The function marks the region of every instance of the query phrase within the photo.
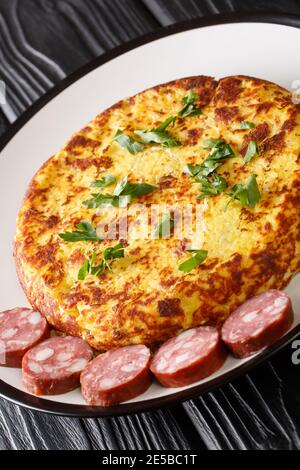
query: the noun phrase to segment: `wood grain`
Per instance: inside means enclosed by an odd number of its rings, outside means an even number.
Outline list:
[[[98,450],[131,449],[159,450],[246,449],[300,449],[300,381],[299,366],[294,366],[291,361],[292,348],[288,346],[268,363],[255,369],[252,373],[214,392],[168,409],[126,417],[106,419],[76,419],[51,416],[21,408],[4,400],[0,400],[0,449],[93,449]],[[8,125],[39,97],[68,74],[98,55],[135,37],[181,20],[222,12],[264,10],[274,10],[300,14],[300,1],[290,0],[283,3],[278,1],[196,0],[28,0],[12,0],[0,3],[0,79],[5,80],[8,88],[8,104],[0,115],[0,133],[4,132]]]

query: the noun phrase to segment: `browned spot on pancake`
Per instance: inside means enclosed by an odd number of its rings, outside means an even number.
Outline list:
[[[80,132],[83,134],[86,134],[92,131],[92,128],[88,126],[87,126],[83,128],[82,128]]]
[[[78,169],[83,171],[90,167],[94,165],[94,158],[70,158],[68,155],[65,160],[66,165],[68,165],[74,168],[74,169]]]
[[[65,273],[64,272],[63,265],[61,261],[56,261],[52,264],[52,268],[50,272],[49,269],[46,274],[43,275],[43,279],[47,287],[52,287],[52,288],[56,287],[61,283],[64,278]]]
[[[203,129],[199,128],[200,129],[189,129],[187,135],[188,133],[188,137],[183,141],[184,145],[188,146],[192,146],[197,144],[203,133]]]
[[[291,119],[286,120],[283,124],[281,128],[282,131],[292,131],[297,125],[297,123],[295,119],[293,118],[289,118]]]
[[[129,246],[129,244],[128,240],[124,239],[120,238],[122,239],[118,239],[121,244],[122,242],[122,244],[125,248]]]
[[[36,253],[29,258],[30,262],[38,269],[40,269],[45,266],[45,265],[50,263],[52,264],[56,263],[55,256],[57,249],[57,245],[55,244],[48,243],[47,245],[43,246],[40,247],[36,252]]]
[[[98,158],[92,157],[80,158],[76,158],[67,156],[65,159],[65,163],[70,166],[76,169],[82,170],[83,171],[92,166],[94,166],[99,169],[107,169],[111,167],[112,163],[112,159],[108,156],[103,156]]]
[[[52,215],[46,220],[45,225],[48,229],[52,228],[58,224],[60,220],[60,218],[58,216]]]
[[[169,82],[168,86],[172,86],[176,85],[187,90],[191,90],[191,89],[195,90],[198,95],[197,105],[200,107],[206,106],[212,99],[214,93],[217,86],[217,82],[213,78],[205,76],[194,76],[196,77],[191,77],[180,80],[177,80],[173,82]]]
[[[37,182],[33,182],[30,186],[27,193],[25,197],[30,201],[32,201],[36,198],[39,197],[42,199],[49,190],[49,187],[43,188],[39,188],[36,183]]]
[[[184,313],[180,305],[180,299],[178,298],[168,298],[170,299],[166,299],[158,301],[158,309],[160,316],[165,317],[163,316],[179,315],[183,315]]]
[[[176,180],[176,179],[174,176],[170,175],[163,175],[159,180],[159,188],[162,189],[170,188]]]
[[[264,112],[266,113],[273,107],[273,103],[271,102],[265,102],[258,104],[256,107],[256,115],[261,114],[259,113]]]
[[[186,248],[188,247],[190,242],[189,241],[187,238],[183,238],[183,239],[178,242],[178,243],[174,248],[174,253],[178,256],[182,256],[185,252]]]
[[[109,169],[112,165],[113,162],[111,157],[107,156],[103,156],[98,159],[95,159],[94,165],[98,168]]]
[[[67,144],[65,148],[66,152],[71,152],[78,148],[95,148],[99,146],[99,142],[81,135],[76,135],[71,138],[71,139]]]
[[[220,81],[218,86],[216,92],[214,99],[214,103],[222,102],[229,103],[235,102],[236,100],[243,90],[241,86],[242,82],[239,78],[233,77],[228,77],[221,80]]]
[[[285,141],[285,133],[286,132],[282,131],[281,132],[265,140],[263,144],[263,150],[266,151],[271,151],[269,150],[276,151],[282,151],[284,147]]]
[[[91,304],[95,305],[96,304],[100,304],[103,302],[104,290],[99,288],[99,287],[94,286],[90,286],[89,289],[91,296]]]
[[[264,272],[265,275],[269,273],[270,277],[281,271],[280,267],[277,263],[277,256],[270,250],[266,249],[261,251],[257,253],[251,253],[250,258],[254,260],[256,264],[260,264],[263,266]]]
[[[78,249],[77,249],[70,255],[69,259],[69,263],[75,265],[83,264],[85,257],[83,253]]]
[[[264,122],[266,123],[259,124],[256,128],[251,131],[244,137],[242,147],[240,152],[243,156],[246,153],[248,145],[250,141],[254,141],[258,143],[262,142],[269,135],[270,131],[268,123]]]
[[[24,223],[26,224],[31,221],[39,219],[41,216],[40,212],[36,209],[34,208],[30,208],[24,212],[23,217]]]
[[[138,255],[141,251],[141,248],[139,247],[135,247],[135,248],[129,251],[129,255],[134,256]]]
[[[270,232],[272,229],[272,224],[270,222],[266,222],[264,226],[264,230],[267,232]]]
[[[236,105],[232,107],[226,107],[216,108],[215,112],[215,116],[216,120],[225,123],[227,123],[239,117],[239,109]]]
[[[76,290],[74,291],[69,293],[62,296],[62,299],[66,307],[71,309],[72,308],[74,307],[80,302],[88,303],[89,301],[89,297],[88,295],[81,292],[77,292]]]

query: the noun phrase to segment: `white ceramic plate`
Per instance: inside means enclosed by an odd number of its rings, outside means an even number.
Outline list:
[[[0,283],[1,287],[0,310],[29,305],[17,279],[12,253],[12,242],[14,235],[16,215],[26,188],[32,176],[45,160],[59,149],[72,133],[82,127],[97,114],[117,101],[154,85],[185,76],[198,75],[210,75],[219,78],[223,76],[239,74],[254,76],[269,80],[290,89],[295,81],[300,79],[299,55],[300,31],[297,27],[297,20],[292,18],[267,16],[253,18],[237,16],[206,20],[197,20],[191,23],[176,26],[126,45],[95,61],[74,74],[43,98],[18,121],[0,143],[1,152],[0,165],[0,218],[1,222],[0,241]],[[29,407],[55,413],[88,416],[105,416],[142,411],[196,396],[228,381],[264,360],[293,338],[300,330],[300,290],[295,287],[299,274],[286,290],[292,297],[295,310],[295,321],[291,331],[274,346],[249,359],[239,360],[229,357],[222,369],[210,377],[189,387],[174,389],[164,388],[155,383],[145,394],[129,402],[112,408],[88,407],[84,403],[79,390],[64,395],[40,398],[24,393],[21,382],[21,372],[17,369],[0,367],[0,394],[10,400]]]

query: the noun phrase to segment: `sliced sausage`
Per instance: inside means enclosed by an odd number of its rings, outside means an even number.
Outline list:
[[[90,362],[84,370],[81,376],[82,395],[88,404],[106,407],[126,401],[135,397],[145,392],[151,384],[151,379],[149,371],[150,355],[149,349],[143,345],[130,345],[106,352]]]
[[[247,357],[278,340],[290,327],[293,321],[293,312],[290,298],[282,292],[273,290],[262,294],[247,301],[234,311],[226,321],[222,328],[222,339],[231,350],[235,356],[240,358]]]
[[[221,341],[219,333],[215,328],[207,326],[201,326],[201,327],[190,329],[169,340],[163,344],[155,354],[151,363],[150,368],[153,373],[162,385],[169,387],[178,387],[185,386],[209,376],[222,366],[226,358],[226,351]]]
[[[83,369],[93,357],[93,352],[89,345],[83,340],[76,337],[67,336],[65,337],[53,337],[45,341],[27,352],[24,357],[22,362],[23,384],[26,390],[35,395],[52,395],[65,393],[77,388],[80,384],[80,375]]]
[[[40,313],[27,308],[14,308],[0,313],[0,365],[12,367],[21,367],[22,359],[25,353],[31,348],[48,337],[49,335],[49,330],[47,322]]]

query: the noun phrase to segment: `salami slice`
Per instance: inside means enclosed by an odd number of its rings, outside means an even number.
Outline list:
[[[93,357],[93,352],[89,345],[80,338],[68,336],[64,337],[53,337],[43,342],[26,353],[22,361],[23,383],[26,390],[35,395],[53,395],[66,393],[76,388],[80,385],[80,375],[83,369]]]
[[[201,327],[190,329],[169,340],[161,346],[154,356],[150,366],[151,370],[161,384],[167,387],[178,387],[185,386],[209,376],[222,366],[226,358],[226,351],[222,344],[218,331],[212,327],[201,326]]]
[[[31,348],[43,340],[46,339],[49,334],[49,330],[47,322],[40,313],[26,308],[14,308],[0,313],[0,365],[12,367],[21,367],[22,359],[25,353]]]
[[[145,346],[141,345],[130,345],[106,352],[90,362],[84,370],[81,376],[82,395],[88,404],[106,407],[126,401],[135,397],[145,392],[151,384],[151,379],[149,371],[150,353],[149,349]]]
[[[247,357],[278,340],[290,327],[293,321],[293,312],[290,298],[282,292],[273,290],[262,294],[247,301],[234,311],[226,321],[223,326],[222,331],[222,339],[231,350],[235,356],[240,358]]]

